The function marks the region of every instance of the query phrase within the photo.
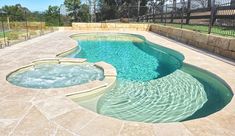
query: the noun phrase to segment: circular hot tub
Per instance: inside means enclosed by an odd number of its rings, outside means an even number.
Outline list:
[[[97,80],[103,80],[104,78],[104,73],[103,69],[100,68],[91,63],[78,63],[78,61],[52,60],[46,60],[41,61],[38,61],[31,64],[27,66],[21,68],[11,73],[7,76],[7,80],[11,83],[18,86],[29,88],[45,89],[52,88],[59,88],[73,86],[82,84]]]

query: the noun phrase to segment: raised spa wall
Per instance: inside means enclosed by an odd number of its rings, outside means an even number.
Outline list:
[[[115,86],[116,78],[117,73],[115,67],[105,62],[100,61],[102,62],[91,63],[92,64],[97,67],[103,70],[104,72],[104,79],[102,80],[96,80],[82,84],[70,86],[69,87],[51,88],[42,89],[38,88],[30,88],[17,86],[20,88],[24,88],[24,90],[27,90],[32,91],[30,90],[39,91],[43,91],[47,90],[59,95],[63,95],[67,96],[71,98],[84,99],[86,99],[93,96],[100,95],[114,86]],[[6,76],[6,80],[10,75],[15,73],[18,72],[26,71],[36,66],[36,65],[45,64],[78,64],[76,65],[88,63],[86,59],[78,58],[44,58],[46,59],[36,60],[32,62],[32,63],[25,66],[23,66],[11,72]],[[68,52],[67,50],[64,54]]]
[[[235,60],[235,38],[219,36],[211,34],[207,34],[194,31],[190,30],[183,29],[155,24],[137,24],[131,23],[133,24],[127,23],[72,23],[72,27],[60,27],[59,30],[87,30],[106,31],[108,30],[113,31],[149,31],[162,35],[187,44],[198,48],[203,49],[216,54]]]

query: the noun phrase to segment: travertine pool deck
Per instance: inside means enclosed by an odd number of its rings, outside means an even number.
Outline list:
[[[150,124],[134,122],[124,121],[97,114],[78,105],[67,97],[65,93],[61,93],[61,91],[29,89],[18,87],[11,84],[6,81],[6,76],[11,72],[38,59],[53,58],[60,53],[75,47],[78,43],[70,38],[70,35],[83,32],[81,31],[59,31],[40,37],[0,50],[0,134],[2,136],[12,135],[27,136],[100,136],[235,136],[235,99],[233,98],[232,100],[225,108],[218,112],[204,118],[176,123],[168,123]],[[194,65],[209,71],[217,75],[226,81],[235,93],[235,66],[224,62],[186,47],[182,44],[157,35],[150,32],[141,31],[132,31],[131,33],[143,35],[147,40],[178,51],[184,54],[185,58],[184,62],[190,64]],[[64,88],[64,92],[66,92],[66,88]],[[86,33],[89,31],[83,31]]]

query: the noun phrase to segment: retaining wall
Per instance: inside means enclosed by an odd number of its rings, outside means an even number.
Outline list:
[[[113,30],[124,31],[128,30],[143,31],[147,31],[149,30],[149,26],[151,25],[147,24],[137,24],[121,23],[72,23],[72,29],[75,30],[100,30],[98,31],[107,30]]]
[[[213,53],[227,57],[235,60],[235,38],[226,37],[209,34],[206,34],[189,30],[171,27],[168,26],[158,25],[155,24],[150,26],[150,31],[176,40],[193,46],[197,47],[201,49],[204,49]]]

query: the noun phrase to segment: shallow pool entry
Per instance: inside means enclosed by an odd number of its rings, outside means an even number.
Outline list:
[[[179,70],[178,70],[163,78],[158,79],[147,82],[140,82],[125,80],[119,80],[116,87],[112,90],[103,95],[99,100],[97,109],[99,113],[122,119],[134,121],[149,122],[171,122],[180,121],[191,115],[203,106],[203,105],[207,100],[206,94],[204,88],[202,84],[190,75]]]
[[[53,64],[41,64],[29,67],[28,68],[17,71],[8,76],[7,80],[13,84],[24,87],[31,88],[47,89],[48,88],[56,88],[67,87],[86,83],[92,81],[97,80],[101,80],[105,77],[104,76],[103,70],[100,69],[96,67],[91,64],[55,64],[51,63]]]
[[[194,67],[183,64],[183,55],[173,50],[148,42],[141,36],[126,34],[107,34],[99,33],[97,34],[82,34],[74,36],[75,39],[79,41],[78,51],[68,56],[70,57],[79,58],[85,58],[90,62],[104,61],[114,66],[117,71],[117,83],[115,87],[104,94],[95,98],[91,98],[83,101],[77,100],[79,104],[95,111],[101,114],[125,120],[144,122],[175,122],[198,118],[211,114],[223,108],[231,99],[233,95],[224,82],[210,74],[200,70]],[[213,87],[216,83],[219,87]],[[206,81],[209,79],[213,79],[214,80]],[[96,105],[92,109],[92,105]]]

